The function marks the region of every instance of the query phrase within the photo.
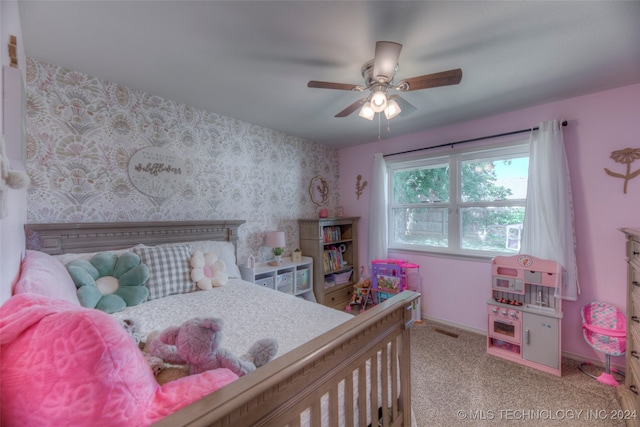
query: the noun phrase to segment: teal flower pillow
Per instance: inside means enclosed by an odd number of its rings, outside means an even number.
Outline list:
[[[132,252],[125,252],[119,256],[109,252],[99,252],[89,260],[79,259],[69,262],[66,266],[76,286],[78,299],[83,307],[94,308],[110,313],[114,313],[122,310],[127,306],[138,305],[147,299],[149,291],[145,284],[150,279],[149,269],[146,265],[141,263],[140,257]]]

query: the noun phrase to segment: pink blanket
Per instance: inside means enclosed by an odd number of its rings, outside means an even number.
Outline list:
[[[227,369],[212,370],[171,382],[161,387],[156,382],[152,372],[135,343],[115,319],[103,312],[78,306],[69,302],[30,293],[24,293],[11,297],[0,309],[0,377],[2,382],[0,398],[1,414],[0,425],[6,426],[146,426],[192,402],[234,381],[238,377]]]

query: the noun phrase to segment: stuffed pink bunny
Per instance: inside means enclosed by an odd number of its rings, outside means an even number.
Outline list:
[[[161,332],[150,344],[149,352],[153,355],[162,358],[165,363],[176,364],[188,364],[190,375],[218,368],[227,368],[239,376],[244,375],[267,363],[275,357],[278,349],[277,341],[273,339],[262,339],[253,344],[245,355],[239,357],[228,350],[220,347],[222,320],[218,318],[195,318],[187,321],[178,327],[170,327]]]

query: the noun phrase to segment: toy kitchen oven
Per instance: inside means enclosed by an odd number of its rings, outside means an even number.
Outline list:
[[[505,359],[559,376],[561,376],[561,322],[562,316],[561,299],[555,297],[555,291],[558,280],[562,280],[561,267],[555,261],[545,260],[526,255],[497,256],[491,261],[492,285],[491,298],[488,302],[487,354]]]

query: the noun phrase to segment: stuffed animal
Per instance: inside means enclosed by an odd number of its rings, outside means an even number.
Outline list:
[[[195,250],[190,260],[191,272],[190,274],[192,281],[196,283],[199,289],[204,290],[209,290],[213,287],[222,286],[228,282],[228,276],[226,272],[226,265],[223,260],[218,259],[217,255],[213,253],[204,253],[200,250]]]
[[[5,150],[5,145],[4,136],[0,133],[0,219],[5,218],[8,214],[6,199],[6,189],[22,189],[27,187],[30,183],[30,179],[26,172],[18,171],[12,171],[10,168],[10,162]]]
[[[132,318],[118,318],[117,320],[123,328],[129,334],[136,344],[141,348],[142,343],[143,339],[140,329],[139,320]]]
[[[160,331],[152,331],[147,337],[145,341],[141,342],[141,349],[145,358],[151,367],[157,382],[161,386],[169,382],[174,381],[189,375],[189,369],[188,365],[173,365],[166,363],[160,358],[151,354],[150,351],[150,344],[160,333]],[[159,367],[155,362],[159,361]]]
[[[156,377],[157,378],[158,374],[162,371],[165,365],[163,360],[155,356],[151,355],[145,347],[145,343],[143,340],[138,319],[126,318],[122,319],[118,318],[117,320],[133,340],[141,351],[147,363]]]
[[[177,365],[188,364],[190,375],[218,368],[227,368],[239,376],[242,376],[271,361],[276,355],[278,348],[277,340],[271,339],[262,339],[253,344],[245,355],[239,357],[228,350],[219,346],[222,336],[221,332],[223,324],[222,320],[218,318],[195,318],[187,321],[178,327],[170,327],[161,332],[151,343],[149,349],[151,354],[161,358],[166,363]]]

